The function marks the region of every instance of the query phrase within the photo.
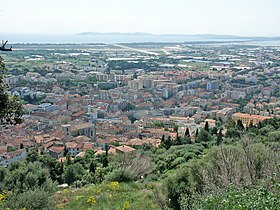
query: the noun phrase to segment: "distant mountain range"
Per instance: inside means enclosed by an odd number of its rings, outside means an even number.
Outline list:
[[[131,37],[136,36],[155,37],[184,37],[194,39],[203,39],[207,40],[212,39],[219,40],[219,39],[223,40],[227,39],[236,40],[241,40],[260,41],[269,41],[280,40],[280,37],[266,37],[260,36],[252,37],[254,36],[249,37],[245,36],[227,35],[204,34],[184,35],[186,34],[155,34],[139,32],[131,33],[110,32],[106,33],[98,32],[82,32],[75,35],[84,36],[133,36]]]

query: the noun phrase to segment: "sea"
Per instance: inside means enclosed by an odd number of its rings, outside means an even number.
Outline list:
[[[0,40],[9,40],[9,44],[32,44],[36,43],[41,44],[72,44],[95,43],[111,44],[124,43],[146,43],[150,42],[157,43],[167,43],[200,42],[209,42],[242,43],[248,43],[256,45],[275,46],[280,46],[280,40],[276,41],[252,42],[248,42],[248,39],[232,39],[210,38],[198,36],[171,35],[162,35],[158,36],[154,35],[116,35],[112,34],[99,35],[101,34],[93,35],[81,35],[73,34],[68,35],[62,34],[58,35],[48,34],[9,34],[0,32]]]

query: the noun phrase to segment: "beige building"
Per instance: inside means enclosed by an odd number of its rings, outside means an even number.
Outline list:
[[[267,119],[271,119],[273,117],[265,116],[249,114],[240,113],[236,113],[232,115],[232,119],[236,122],[239,120],[241,120],[244,126],[247,127],[252,123],[254,125],[258,125],[260,121],[261,122],[262,122]]]
[[[131,89],[136,90],[143,89],[144,87],[143,80],[139,79],[133,79],[135,80],[128,81],[128,87]]]

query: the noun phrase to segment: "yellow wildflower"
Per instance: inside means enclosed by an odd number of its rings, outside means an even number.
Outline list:
[[[115,191],[119,191],[120,189],[119,183],[117,182],[110,182],[109,186],[110,190]]]
[[[75,199],[77,201],[81,200],[85,197],[82,195],[80,196],[76,196]]]
[[[126,201],[124,204],[123,209],[126,210],[130,210],[131,209],[131,205],[130,205],[129,201]]]
[[[94,206],[96,204],[96,200],[94,196],[93,195],[88,198],[87,203],[88,203],[92,206]]]

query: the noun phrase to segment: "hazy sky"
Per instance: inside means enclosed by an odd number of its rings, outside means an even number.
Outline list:
[[[84,32],[146,32],[158,34],[168,33],[181,34],[219,34],[273,36],[280,36],[280,0],[1,0],[0,9],[0,33],[35,33],[66,34]]]

